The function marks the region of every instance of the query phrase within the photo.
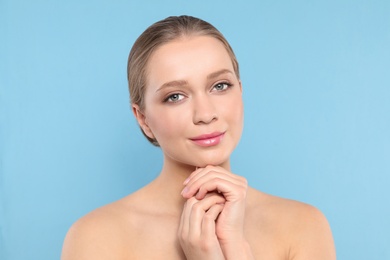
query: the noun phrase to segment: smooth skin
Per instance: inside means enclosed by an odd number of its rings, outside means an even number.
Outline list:
[[[62,256],[62,260],[103,259],[260,259],[328,260],[336,259],[333,239],[329,225],[322,213],[310,205],[265,194],[249,187],[245,178],[231,172],[229,157],[239,141],[243,125],[242,85],[235,73],[228,53],[218,40],[207,36],[186,36],[161,46],[152,54],[148,64],[148,79],[145,97],[145,108],[141,109],[134,103],[133,110],[139,124],[148,136],[157,139],[164,155],[164,163],[160,175],[148,185],[120,200],[93,211],[76,222],[69,231],[65,239]],[[195,137],[212,133],[222,133],[223,137],[215,145],[201,146],[194,141]]]

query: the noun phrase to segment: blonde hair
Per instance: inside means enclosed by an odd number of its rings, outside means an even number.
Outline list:
[[[220,41],[226,49],[232,61],[235,74],[239,79],[239,66],[235,55],[230,45],[222,34],[211,24],[201,19],[190,16],[182,15],[184,16],[171,16],[153,24],[142,33],[135,42],[129,54],[127,68],[128,84],[131,104],[137,104],[142,112],[145,109],[144,98],[147,81],[147,66],[149,59],[156,49],[162,45],[181,37],[190,36],[210,36]],[[159,146],[156,140],[149,137],[141,129],[146,138],[154,145]]]

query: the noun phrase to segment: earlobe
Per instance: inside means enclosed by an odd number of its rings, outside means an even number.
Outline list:
[[[138,123],[142,130],[149,138],[154,139],[156,139],[155,138],[148,124],[145,114],[142,112],[137,104],[132,104],[132,109],[133,113],[136,118]]]

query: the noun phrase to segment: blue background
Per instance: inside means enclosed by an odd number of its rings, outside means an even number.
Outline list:
[[[73,222],[91,210],[129,194],[149,182],[158,174],[162,159],[160,150],[148,144],[140,132],[129,108],[126,74],[127,55],[135,39],[150,24],[169,15],[191,14],[209,21],[222,31],[231,43],[239,59],[244,89],[245,127],[242,140],[232,157],[233,172],[246,176],[252,186],[265,192],[310,203],[323,211],[331,224],[337,249],[338,259],[390,259],[390,42],[390,1],[338,1],[334,0],[312,1],[186,1],[182,0],[158,1],[41,1],[0,0],[0,232],[0,260],[59,259],[65,233]]]

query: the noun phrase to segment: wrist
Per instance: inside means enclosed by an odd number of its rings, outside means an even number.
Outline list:
[[[238,259],[245,260],[253,260],[254,258],[251,248],[249,244],[246,240],[241,240],[243,241],[233,241],[222,243],[221,244],[221,248],[225,257],[226,260],[234,260]]]

